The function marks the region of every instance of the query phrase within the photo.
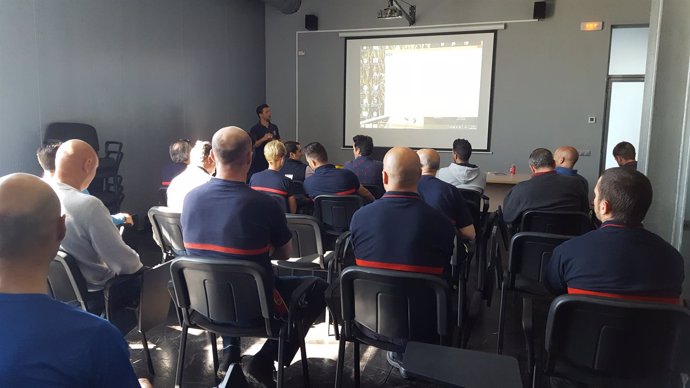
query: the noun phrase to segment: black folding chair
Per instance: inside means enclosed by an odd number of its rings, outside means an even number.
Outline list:
[[[292,233],[292,251],[289,260],[277,260],[272,262],[278,269],[278,274],[282,275],[284,269],[288,275],[295,275],[295,272],[304,271],[310,272],[306,275],[320,276],[325,277],[325,272],[328,268],[328,264],[334,255],[333,251],[324,251],[321,234],[320,222],[314,217],[306,215],[288,214],[286,216],[288,227]]]
[[[180,221],[180,213],[170,211],[167,207],[155,206],[148,211],[148,215],[152,228],[154,239],[161,249],[162,255],[162,262],[169,261],[177,256],[186,254]]]
[[[524,232],[535,232],[555,234],[577,236],[584,234],[594,229],[589,214],[583,212],[569,211],[554,211],[530,210],[523,213],[520,222],[519,231]]]
[[[361,197],[357,195],[319,195],[314,200],[314,216],[320,221],[325,233],[332,235],[337,236],[349,229],[351,220],[354,213],[363,206],[363,201]]]
[[[100,316],[104,313],[104,301],[103,292],[88,292],[87,285],[75,258],[65,252],[60,251],[50,264],[47,279],[49,289],[51,296],[55,299]]]
[[[382,186],[374,185],[361,185],[364,187],[373,195],[375,199],[379,199],[385,194],[385,190]]]
[[[528,368],[532,372],[535,361],[533,333],[533,312],[532,303],[533,299],[549,300],[553,298],[543,285],[544,273],[555,247],[568,240],[571,236],[554,235],[542,233],[522,232],[515,235],[511,240],[507,276],[502,285],[501,299],[499,313],[497,348],[497,353],[502,354],[503,346],[505,319],[505,314],[508,293],[513,292],[522,297],[522,325],[525,336],[527,349]]]
[[[289,312],[285,321],[274,318],[272,291],[270,287],[272,274],[266,272],[259,264],[245,260],[181,257],[174,260],[171,265],[171,274],[174,287],[176,305],[181,311],[183,318],[175,386],[180,386],[183,379],[187,336],[189,328],[196,328],[208,331],[212,349],[214,371],[218,369],[218,356],[216,342],[216,335],[235,337],[260,337],[278,340],[278,388],[283,386],[285,364],[291,360],[284,360],[285,342],[290,338],[293,330],[297,330],[297,336],[301,350],[302,366],[305,387],[309,387],[309,382],[306,351],[297,313],[301,298],[313,285],[314,279],[307,280],[295,291],[288,302]]]
[[[148,340],[146,334],[148,331],[166,322],[172,300],[168,290],[168,284],[170,280],[170,262],[166,262],[143,272],[142,274],[138,320],[137,327],[142,336],[142,343],[146,358],[148,370],[151,375],[155,374],[150,352],[148,346]]]
[[[408,341],[433,342],[443,344],[448,332],[449,287],[445,281],[432,275],[359,267],[352,267],[344,270],[340,278],[340,289],[343,325],[340,337],[335,386],[342,387],[345,347],[346,342],[352,342],[354,346],[354,380],[356,388],[360,386],[360,344],[365,344],[389,351],[404,352]]]
[[[545,374],[564,378],[579,383],[597,386],[685,387],[690,370],[690,311],[686,308],[668,304],[660,304],[578,295],[562,295],[552,302],[547,318],[545,344],[546,353]]]

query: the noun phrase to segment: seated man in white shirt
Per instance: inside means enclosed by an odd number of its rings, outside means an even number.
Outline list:
[[[61,249],[72,255],[76,260],[87,283],[88,291],[97,291],[103,289],[106,283],[115,276],[136,273],[143,267],[138,254],[126,244],[112,222],[107,209],[98,198],[82,193],[94,178],[98,164],[98,156],[89,144],[80,140],[71,140],[62,144],[57,152],[55,173],[52,185],[60,200],[63,212],[66,216],[67,233],[61,245]]]
[[[190,153],[190,162],[184,171],[172,180],[167,190],[167,206],[170,210],[181,213],[182,212],[184,199],[189,192],[195,188],[207,182],[211,179],[211,175],[215,170],[215,163],[210,156],[212,147],[210,142],[206,141],[197,141]]]

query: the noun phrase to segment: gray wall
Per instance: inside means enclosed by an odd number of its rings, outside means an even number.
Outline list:
[[[230,123],[247,127],[255,121],[254,107],[265,99],[264,4],[250,0],[0,0],[0,134],[0,175],[20,171],[35,173],[40,171],[34,154],[47,124],[57,121],[87,122],[97,128],[101,143],[107,140],[123,141],[125,155],[122,167],[126,196],[123,210],[144,214],[156,202],[162,164],[169,161],[167,145],[178,138],[209,139],[215,130]]]
[[[592,157],[582,157],[577,166],[593,187],[598,174],[603,128],[611,25],[645,24],[649,22],[649,0],[557,0],[552,9],[552,16],[541,22],[509,24],[506,30],[497,32],[496,46],[491,148],[493,154],[473,155],[473,161],[488,171],[506,171],[512,162],[516,164],[519,172],[527,172],[527,157],[533,148],[540,146],[552,149],[565,144],[592,151]],[[330,30],[405,26],[405,21],[380,21],[376,19],[376,10],[381,8],[385,2],[366,0],[305,0],[299,13],[286,16],[271,8],[266,8],[266,68],[267,100],[272,108],[274,120],[280,127],[284,139],[294,138],[296,113],[295,102],[295,32],[304,30],[304,14],[316,14],[319,18],[319,29]],[[300,35],[300,50],[306,51],[299,63],[309,63],[299,70],[300,96],[300,117],[310,110],[322,124],[317,127],[299,128],[300,142],[320,141],[326,145],[333,161],[343,162],[351,158],[350,150],[341,150],[343,95],[343,40],[337,38],[337,33],[318,32]],[[469,0],[460,2],[452,0],[418,1],[418,25],[430,25],[531,19],[533,1]],[[603,20],[605,29],[599,32],[579,32],[580,21]],[[597,124],[587,124],[587,116],[597,116]],[[448,163],[450,158],[446,152],[443,162]]]

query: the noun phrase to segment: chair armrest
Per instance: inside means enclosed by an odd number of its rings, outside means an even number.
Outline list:
[[[290,338],[294,319],[297,313],[298,309],[302,307],[306,302],[304,299],[306,295],[314,286],[318,279],[314,277],[309,277],[304,280],[293,292],[290,296],[289,300],[288,309],[287,325],[288,329],[288,338]]]

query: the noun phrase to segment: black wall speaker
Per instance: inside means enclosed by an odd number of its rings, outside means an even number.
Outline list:
[[[305,15],[305,26],[306,30],[313,31],[319,30],[318,29],[318,18],[317,16],[312,14],[307,14],[309,15]]]
[[[538,2],[534,2],[533,13],[533,19],[543,20],[546,16],[546,1],[536,1]]]

